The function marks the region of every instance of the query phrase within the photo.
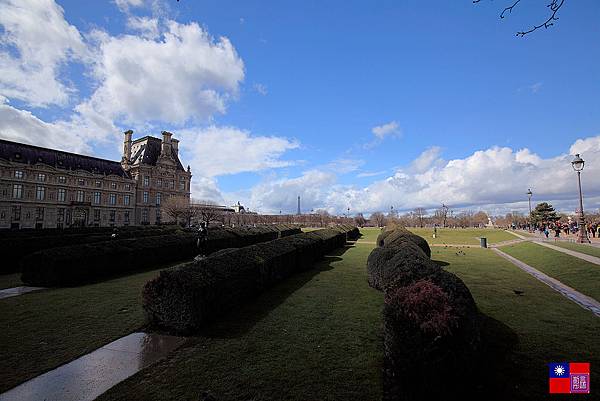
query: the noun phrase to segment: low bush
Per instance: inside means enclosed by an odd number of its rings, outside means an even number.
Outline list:
[[[459,399],[464,390],[465,378],[473,367],[480,340],[480,327],[476,305],[467,287],[458,277],[442,269],[430,259],[430,250],[425,240],[401,228],[394,227],[383,232],[378,238],[378,247],[371,252],[367,260],[368,280],[371,287],[385,291],[385,300],[383,313],[384,327],[384,400]]]
[[[79,229],[74,233],[69,230],[63,230],[62,234],[47,235],[36,237],[19,236],[17,237],[0,239],[0,249],[6,249],[11,251],[6,253],[0,272],[4,274],[19,271],[22,264],[23,258],[31,254],[42,250],[66,246],[71,246],[81,244],[89,244],[111,240],[113,229],[99,231],[79,232]],[[178,226],[150,226],[146,228],[135,229],[131,228],[118,228],[117,233],[118,239],[140,238],[173,234],[181,230]],[[36,233],[32,229],[32,235]],[[38,230],[42,232],[46,230]]]
[[[406,238],[401,241],[399,240],[395,241],[393,246],[376,247],[370,254],[367,261],[368,284],[372,287],[382,291],[391,286],[397,286],[408,285],[417,280],[439,273],[441,270],[439,266],[430,260],[430,258],[413,242]]]
[[[471,376],[476,366],[477,354],[480,344],[480,328],[477,308],[468,289],[460,279],[451,273],[443,271],[434,277],[417,281],[407,286],[388,289],[386,293],[383,313],[384,323],[384,401],[401,400],[462,399],[473,389],[473,383],[465,379]]]
[[[270,286],[299,271],[311,268],[315,261],[329,251],[345,244],[346,231],[337,229],[325,229],[306,233],[302,233],[271,241],[237,249],[220,251],[201,260],[180,265],[174,268],[163,270],[158,277],[148,282],[143,291],[143,305],[149,324],[178,333],[189,333],[197,331],[206,323],[217,318],[233,308],[243,305],[245,300],[255,296]]]
[[[413,242],[421,248],[425,253],[429,257],[431,257],[431,250],[427,241],[423,238],[417,235],[402,227],[394,226],[385,229],[378,237],[377,242],[378,246],[393,246],[396,242],[400,241],[400,242],[404,239],[408,239]]]
[[[68,246],[50,247],[26,256],[21,260],[22,281],[29,285],[49,287],[56,286],[73,286],[95,281],[118,274],[123,274],[142,269],[149,269],[169,263],[173,263],[194,257],[198,252],[195,233],[171,227],[163,230],[158,229],[138,231],[134,233],[119,233],[117,238],[108,240],[106,236],[96,236],[76,239]],[[203,251],[207,254],[225,248],[232,248],[260,242],[279,236],[278,227],[274,226],[267,229],[247,229],[243,228],[227,229],[210,229]],[[80,239],[84,243],[77,243]]]

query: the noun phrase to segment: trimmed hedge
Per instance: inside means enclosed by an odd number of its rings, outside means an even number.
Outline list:
[[[430,259],[430,249],[425,240],[401,228],[392,228],[383,232],[378,238],[378,246],[370,253],[367,264],[369,285],[385,292],[385,302],[383,311],[384,351],[384,401],[406,400],[457,399],[463,395],[470,383],[464,380],[474,368],[480,341],[480,325],[477,307],[467,287],[457,276],[442,269]]]
[[[348,229],[336,228],[303,233],[238,249],[230,249],[217,252],[202,260],[186,263],[173,268],[161,271],[158,277],[148,282],[143,291],[143,306],[148,320],[151,325],[174,332],[186,334],[199,330],[204,324],[213,320],[232,309],[243,305],[244,301],[255,296],[272,285],[299,271],[311,268],[314,262],[327,252],[344,245]]]
[[[378,246],[393,246],[396,242],[401,241],[404,239],[408,239],[418,245],[428,257],[431,257],[431,250],[427,241],[423,238],[411,232],[404,227],[392,226],[391,228],[387,228],[378,236],[377,241]]]
[[[109,230],[93,231],[86,233],[78,231],[74,233],[69,230],[58,231],[52,235],[43,235],[38,237],[26,235],[0,239],[0,249],[6,249],[11,251],[6,253],[0,272],[4,274],[19,271],[23,259],[31,254],[42,250],[73,245],[91,243],[104,242],[110,240],[114,229]],[[172,225],[170,226],[150,226],[154,228],[135,229],[131,228],[124,229],[120,227],[117,231],[118,239],[138,238],[174,234],[182,229],[177,226]],[[31,235],[36,234],[32,230]],[[40,233],[45,230],[39,230]]]
[[[382,291],[389,287],[408,285],[417,280],[439,273],[441,269],[438,265],[431,261],[427,255],[413,242],[406,238],[401,241],[397,240],[393,246],[387,246],[375,248],[369,255],[367,262],[368,283],[372,287]]]
[[[147,269],[191,258],[198,253],[195,233],[169,229],[166,234],[161,230],[152,230],[152,232],[160,235],[147,236],[145,231],[138,232],[136,238],[125,238],[120,232],[118,238],[106,241],[106,237],[101,241],[86,240],[86,243],[46,249],[31,254],[23,258],[21,262],[22,275],[21,280],[28,285],[49,287],[58,286],[74,286],[96,281],[107,277],[143,269]],[[204,252],[209,253],[225,248],[238,247],[275,238],[281,234],[276,227],[265,229],[247,229],[243,228],[229,229],[210,229]],[[285,234],[290,232],[286,227]]]
[[[443,270],[440,273],[423,280],[417,281],[408,286],[392,288],[387,291],[383,310],[384,358],[384,401],[446,399],[463,399],[472,388],[473,383],[464,379],[472,376],[475,369],[480,342],[480,327],[478,311],[469,290],[457,276]]]

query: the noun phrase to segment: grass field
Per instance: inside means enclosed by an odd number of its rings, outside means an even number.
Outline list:
[[[383,295],[367,286],[365,264],[380,229],[366,228],[356,245],[338,250],[316,264],[314,269],[295,275],[211,325],[166,359],[123,382],[101,396],[100,400],[197,400],[201,391],[208,390],[220,400],[331,400],[380,400],[382,359],[381,314]],[[492,400],[544,400],[547,393],[547,363],[555,361],[585,361],[600,365],[600,320],[487,249],[450,249],[433,247],[431,257],[462,278],[469,287],[481,311],[486,315],[484,333],[488,345],[483,351],[489,366],[484,398]],[[0,334],[0,392],[144,326],[140,291],[145,282],[157,273],[153,271],[82,287],[51,290],[0,300],[0,313],[8,324]],[[466,242],[465,229],[445,233],[449,243]],[[598,370],[592,369],[592,381],[599,382]],[[524,292],[523,296],[514,295],[515,288]],[[536,245],[544,253],[555,252]],[[504,248],[514,251],[520,245]],[[565,255],[572,263],[578,259]]]
[[[519,244],[502,247],[503,251],[571,287],[584,294],[600,300],[600,266],[585,261],[563,253],[529,242],[519,243]]]
[[[192,344],[161,363],[136,375],[107,392],[100,400],[159,400],[192,399],[203,390],[209,390],[220,400],[297,400],[316,399],[320,400],[377,399],[381,398],[381,295],[366,285],[365,262],[380,229],[363,229],[363,236],[354,247],[317,265],[316,270],[293,277],[235,313],[228,316],[195,339]],[[547,393],[547,362],[569,360],[591,361],[593,365],[600,363],[600,323],[594,316],[490,251],[483,249],[466,249],[459,252],[452,249],[433,248],[432,259],[449,264],[445,268],[459,275],[470,288],[481,311],[487,315],[484,335],[487,340],[486,354],[490,373],[483,392],[487,400],[543,400]],[[526,292],[523,296],[514,295],[515,288]],[[593,380],[600,379],[594,372]]]
[[[551,244],[557,246],[567,249],[597,257],[600,257],[600,247],[596,247],[589,245],[575,243],[556,241]]]
[[[467,249],[458,254],[451,249],[432,248],[432,258],[450,263],[446,269],[460,276],[471,291],[480,310],[488,316],[500,322],[499,329],[487,332],[487,336],[499,345],[498,359],[490,361],[490,367],[496,368],[495,388],[490,388],[489,398],[507,400],[541,400],[547,398],[547,363],[562,361],[586,361],[597,367],[600,362],[600,320],[590,312],[585,310],[490,251],[483,249]],[[592,383],[600,380],[599,370],[592,369]],[[524,295],[518,296],[514,294],[513,289],[524,291]],[[510,336],[515,336],[511,347]],[[500,339],[495,336],[504,331]],[[490,375],[495,371],[490,368]]]
[[[431,244],[457,244],[478,245],[480,242],[480,237],[486,237],[489,244],[497,243],[504,241],[517,239],[517,237],[503,230],[490,228],[488,229],[471,229],[473,228],[461,229],[438,228],[436,238],[432,238],[433,232],[432,228],[411,228],[409,230],[423,237]]]
[[[383,353],[380,332],[383,295],[367,286],[365,264],[372,245],[346,248],[327,257],[312,270],[295,275],[235,312],[230,314],[211,326],[199,337],[194,338],[190,346],[178,352],[170,358],[144,371],[110,390],[100,400],[195,400],[202,390],[209,390],[220,400],[378,400],[381,396],[381,369]]]
[[[91,351],[113,340],[137,330],[145,323],[141,303],[141,289],[148,280],[156,275],[158,271],[151,271],[96,284],[73,288],[59,288],[0,300],[0,316],[2,316],[3,328],[0,333],[0,393],[24,381]]]

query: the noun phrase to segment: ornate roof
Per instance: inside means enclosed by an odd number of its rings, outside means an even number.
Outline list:
[[[9,161],[34,165],[39,163],[51,166],[58,169],[73,170],[83,170],[95,174],[99,174],[108,175],[112,174],[126,178],[131,178],[130,174],[124,170],[119,162],[62,151],[9,141],[0,139],[0,158]]]
[[[161,153],[162,141],[158,138],[150,136],[146,136],[135,140],[132,143],[131,165],[145,164],[155,166],[159,159]],[[185,171],[181,162],[176,154],[171,155],[177,166],[177,170]]]

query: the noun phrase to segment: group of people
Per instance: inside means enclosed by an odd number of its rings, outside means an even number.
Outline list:
[[[546,224],[537,225],[533,230],[539,230],[540,233],[545,235],[546,238],[549,238],[550,233],[553,232],[555,238],[559,238],[562,232],[566,235],[571,234],[576,234],[580,228],[577,223],[572,222],[571,224],[558,222]],[[600,238],[600,224],[595,222],[591,222],[586,224],[583,228],[587,231],[588,237],[593,238],[597,236]]]

